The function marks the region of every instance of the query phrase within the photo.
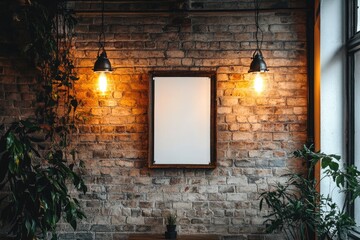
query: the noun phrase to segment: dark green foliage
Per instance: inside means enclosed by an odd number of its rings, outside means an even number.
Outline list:
[[[40,140],[32,137],[32,133],[44,133],[47,131],[39,127],[36,123],[28,120],[15,123],[4,133],[0,139],[0,190],[3,190],[8,185],[10,193],[6,199],[0,199],[5,206],[2,210],[1,215],[1,221],[11,224],[11,233],[15,234],[17,239],[34,239],[35,236],[46,234],[47,231],[55,231],[56,224],[64,212],[65,221],[68,221],[75,230],[77,219],[81,219],[85,217],[77,200],[69,195],[67,185],[70,180],[76,189],[85,193],[86,187],[80,176],[74,170],[74,165],[67,165],[62,151],[53,149],[47,152],[45,157],[37,150],[40,144],[46,141],[46,139]]]
[[[2,205],[0,219],[3,224],[11,227],[10,233],[23,240],[43,238],[47,232],[52,232],[53,239],[58,238],[54,230],[61,217],[75,229],[77,224],[77,220],[85,217],[76,198],[72,197],[69,192],[68,187],[71,183],[76,190],[86,193],[86,187],[79,172],[82,166],[82,162],[75,162],[75,150],[70,149],[71,134],[76,130],[74,122],[75,111],[79,104],[75,96],[74,83],[78,78],[75,73],[70,51],[72,38],[74,37],[73,28],[76,22],[71,13],[65,8],[66,2],[62,0],[49,1],[45,0],[28,0],[25,6],[10,7],[15,20],[13,32],[18,40],[17,44],[34,68],[38,84],[34,87],[37,97],[36,119],[31,119],[15,122],[10,126],[2,127],[0,138],[0,190],[7,194],[0,201]],[[67,157],[72,156],[71,162]],[[12,5],[16,3],[11,1]]]
[[[13,7],[9,7],[13,20],[11,33],[7,34],[12,36],[19,50],[36,71],[38,85],[35,87],[37,94],[37,100],[38,104],[37,113],[38,120],[45,124],[53,125],[62,124],[65,120],[69,125],[72,119],[68,119],[69,115],[62,112],[70,113],[76,110],[78,104],[74,90],[74,82],[79,79],[74,72],[74,67],[71,55],[72,41],[75,36],[73,29],[76,23],[71,11],[66,8],[66,1],[62,0],[54,0],[50,1],[42,0],[36,0],[28,1],[26,5],[21,7],[15,7],[13,1],[5,0],[9,1],[8,5]],[[60,121],[59,114],[64,118],[62,123]]]
[[[171,212],[167,217],[167,225],[176,225],[176,221],[177,217],[175,214],[171,214]]]
[[[283,231],[288,239],[300,239],[302,240],[313,239],[314,232],[319,239],[334,239],[339,238],[355,225],[354,219],[347,214],[346,207],[350,204],[359,196],[360,192],[359,178],[360,172],[352,165],[341,168],[339,165],[340,156],[331,154],[329,155],[318,152],[314,152],[305,146],[303,149],[295,152],[295,156],[303,158],[309,162],[309,170],[307,176],[292,174],[289,175],[289,180],[283,184],[278,183],[272,191],[268,191],[261,194],[260,209],[264,208],[264,201],[270,210],[270,214],[266,216],[267,231],[272,232],[278,230]],[[324,171],[324,176],[321,180],[327,177],[332,178],[336,185],[346,198],[344,205],[340,208],[332,199],[331,195],[325,196],[317,191],[318,182],[313,177],[315,166],[319,162],[321,162],[321,167]]]
[[[263,207],[263,200],[271,208],[272,212],[266,216],[267,231],[272,232],[275,230],[283,230],[290,240],[290,236],[295,239],[309,239],[309,229],[313,230],[314,226],[310,223],[317,222],[319,219],[318,211],[315,211],[316,207],[314,204],[314,198],[318,200],[319,196],[314,187],[313,182],[301,177],[297,175],[291,175],[287,184],[282,184],[278,183],[275,187],[275,191],[266,192],[261,194],[260,209]],[[299,188],[303,190],[304,194],[298,195]],[[303,231],[296,231],[300,229]]]

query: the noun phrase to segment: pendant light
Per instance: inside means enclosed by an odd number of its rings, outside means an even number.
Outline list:
[[[256,49],[253,55],[252,59],[253,59],[250,65],[249,73],[256,72],[268,72],[267,66],[264,60],[261,50],[263,39],[263,32],[259,26],[259,11],[260,5],[259,0],[254,0],[255,10],[255,16],[256,32],[256,36],[255,34],[256,40]],[[261,34],[261,39],[259,42],[259,34]]]
[[[111,64],[107,56],[105,48],[105,42],[104,21],[104,0],[101,1],[102,4],[101,21],[101,31],[99,35],[99,47],[97,55],[97,59],[94,65],[93,71],[97,73],[99,73],[99,78],[98,82],[100,91],[104,93],[106,91],[107,87],[107,80],[106,73],[111,73],[113,70],[111,66]]]

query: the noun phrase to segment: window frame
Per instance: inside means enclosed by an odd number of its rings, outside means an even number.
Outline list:
[[[358,0],[348,0],[346,5],[347,10],[346,29],[347,33],[346,46],[346,97],[347,95],[346,103],[347,117],[346,124],[347,122],[346,135],[346,144],[347,164],[355,164],[355,101],[355,74],[354,76],[355,68],[355,53],[360,51],[360,28],[358,32],[357,30],[358,12],[357,8]],[[354,203],[348,205],[348,213],[353,217],[355,217],[355,207]],[[354,231],[360,234],[360,223],[356,223],[359,225]]]

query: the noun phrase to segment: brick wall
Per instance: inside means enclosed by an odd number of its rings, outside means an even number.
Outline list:
[[[36,88],[34,84],[36,84],[36,80],[34,77],[34,73],[29,66],[29,64],[22,58],[12,52],[6,52],[11,45],[3,42],[2,43],[0,38],[0,49],[7,50],[5,51],[0,51],[0,125],[4,124],[7,125],[13,122],[22,119],[26,119],[27,117],[34,116],[35,109],[36,107],[34,103],[37,95],[35,94]]]
[[[32,116],[34,116],[36,95],[35,93],[36,89],[36,80],[34,76],[34,71],[31,66],[30,62],[25,60],[22,55],[18,46],[18,45],[22,40],[15,37],[20,35],[20,30],[15,27],[19,27],[14,19],[12,6],[13,7],[14,3],[10,4],[8,2],[2,1],[0,4],[0,125],[5,124],[9,124],[14,121]]]
[[[162,233],[165,229],[164,217],[170,212],[177,212],[179,234],[200,233],[214,233],[226,235],[238,235],[243,239],[263,232],[263,212],[259,211],[258,194],[290,170],[299,171],[303,166],[292,156],[292,152],[301,147],[306,140],[307,100],[306,25],[306,10],[266,11],[260,13],[260,25],[264,32],[263,53],[270,72],[266,74],[266,90],[258,95],[253,88],[253,75],[247,73],[256,44],[255,37],[254,12],[192,13],[183,18],[178,14],[109,14],[105,16],[106,50],[115,70],[112,74],[108,92],[104,96],[96,89],[97,77],[92,71],[97,52],[97,44],[101,21],[100,14],[83,14],[82,10],[99,9],[98,5],[86,1],[72,4],[79,18],[74,54],[76,65],[80,78],[76,86],[77,96],[81,101],[78,111],[78,134],[74,138],[78,153],[77,157],[86,163],[86,181],[90,192],[80,197],[88,219],[80,225],[77,232],[73,233],[68,225],[59,225],[63,239],[120,239],[127,234],[145,232]],[[147,168],[148,108],[148,86],[149,72],[154,70],[208,70],[217,72],[217,129],[217,154],[218,167],[213,170],[151,170]],[[7,108],[11,101],[18,102],[26,97],[17,89],[12,96],[8,83],[14,88],[20,84],[9,80],[8,75],[0,77],[0,99],[3,110]],[[213,10],[218,8],[216,1],[190,1],[189,9]],[[303,1],[279,1],[267,1],[267,6],[304,7]],[[248,8],[249,4],[235,6],[237,1],[227,1],[224,9]],[[109,6],[105,8],[116,12],[122,6]],[[4,110],[0,117],[8,116]],[[26,92],[31,95],[31,91],[27,88]]]

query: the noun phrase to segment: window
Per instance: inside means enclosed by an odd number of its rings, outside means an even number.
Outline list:
[[[355,10],[356,8],[355,14],[356,12],[356,18],[355,16],[356,22],[355,26],[357,26],[356,29],[357,32],[360,31],[360,7],[359,9],[360,4],[360,0],[357,0],[356,6]]]
[[[355,18],[356,22],[355,24],[357,33],[359,30],[360,32],[360,7],[359,9],[360,4],[360,0],[357,0],[356,3],[355,10],[357,11],[354,11],[356,15]]]
[[[347,159],[350,164],[355,164],[359,170],[360,168],[360,93],[360,22],[360,12],[359,8],[360,4],[360,0],[350,0],[349,3],[347,16],[349,16],[347,30],[348,34],[347,45],[347,67],[348,71],[347,78],[347,101],[348,105],[347,108],[348,112],[347,135],[348,142],[347,145]],[[349,206],[350,212],[354,217],[357,224],[360,228],[360,200],[358,200],[351,206]]]
[[[354,124],[354,137],[353,146],[351,146],[351,150],[354,151],[354,163],[358,168],[359,170],[360,166],[360,94],[356,94],[356,93],[360,93],[360,50],[357,50],[354,54],[353,59],[354,57],[354,100],[353,98],[354,104],[354,115],[352,120]],[[359,225],[360,221],[360,200],[358,199],[357,199],[354,205],[354,214],[355,220]]]

